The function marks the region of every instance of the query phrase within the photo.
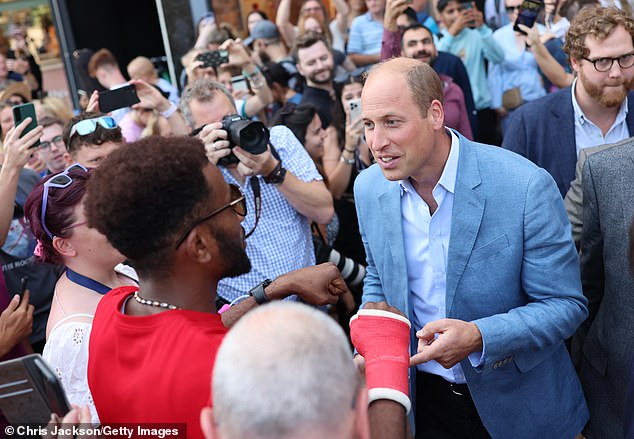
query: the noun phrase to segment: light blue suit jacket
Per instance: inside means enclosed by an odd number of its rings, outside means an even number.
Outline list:
[[[588,419],[588,412],[581,388],[564,343],[587,316],[586,300],[581,291],[578,257],[571,236],[570,226],[557,186],[548,173],[517,154],[495,147],[474,143],[459,135],[461,142],[447,262],[446,297],[446,317],[477,323],[485,346],[484,364],[475,370],[467,359],[461,362],[469,388],[481,419],[493,438],[559,439],[572,438],[581,431]],[[363,302],[385,301],[405,313],[413,321],[403,240],[400,183],[386,180],[378,166],[374,165],[356,177],[355,196],[361,233],[367,255],[368,266],[364,286]],[[417,346],[413,339],[411,350],[415,351]]]

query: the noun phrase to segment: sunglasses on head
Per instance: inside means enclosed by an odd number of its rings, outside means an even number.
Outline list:
[[[93,133],[96,129],[98,124],[105,129],[115,129],[117,126],[116,121],[112,117],[108,116],[101,116],[95,118],[82,120],[74,124],[71,128],[69,138],[72,138],[74,134],[79,134],[80,136],[84,136]]]
[[[367,67],[360,67],[355,69],[350,72],[346,72],[334,78],[334,82],[340,85],[342,84],[346,84],[350,82],[359,82],[364,83],[364,75],[368,69]]]
[[[46,225],[45,220],[49,191],[50,188],[65,188],[71,185],[73,181],[72,177],[68,174],[71,172],[83,172],[87,173],[88,171],[85,167],[78,163],[75,163],[60,173],[52,177],[43,184],[44,189],[43,194],[43,199],[41,213],[41,218],[40,218],[42,227],[51,240],[55,237]]]

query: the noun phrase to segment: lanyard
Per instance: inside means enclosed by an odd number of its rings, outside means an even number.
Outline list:
[[[67,267],[66,272],[67,277],[70,281],[84,287],[103,295],[109,292],[109,291],[113,289],[93,279],[80,274],[74,271]]]

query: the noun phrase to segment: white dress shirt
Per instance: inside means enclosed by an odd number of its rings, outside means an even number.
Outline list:
[[[621,106],[614,122],[604,137],[600,128],[595,125],[583,112],[576,99],[575,90],[578,79],[575,79],[571,88],[572,101],[574,112],[575,136],[577,158],[582,149],[598,145],[615,143],[630,137],[629,130],[626,119],[628,111],[628,100],[627,95]]]
[[[446,277],[447,259],[451,227],[454,195],[459,155],[459,138],[451,131],[451,149],[441,176],[431,193],[438,206],[434,214],[430,215],[429,206],[416,191],[408,179],[400,181],[403,234],[408,276],[408,282],[413,312],[413,329],[417,331],[427,323],[446,317]],[[459,363],[450,369],[446,369],[434,360],[417,366],[418,370],[440,376],[453,383],[466,383],[462,368]],[[481,353],[474,353],[468,357],[474,366],[478,366],[482,357]]]

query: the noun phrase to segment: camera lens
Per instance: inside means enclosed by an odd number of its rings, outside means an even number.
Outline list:
[[[253,154],[259,154],[265,152],[268,144],[268,132],[264,126],[258,123],[252,123],[246,126],[245,126],[239,131],[240,141],[240,146],[246,150]]]
[[[238,115],[230,115],[223,118],[223,129],[227,130],[229,143],[233,146],[238,145],[251,154],[259,154],[264,153],[267,149],[269,138],[269,131],[263,123],[258,121],[251,121]]]

